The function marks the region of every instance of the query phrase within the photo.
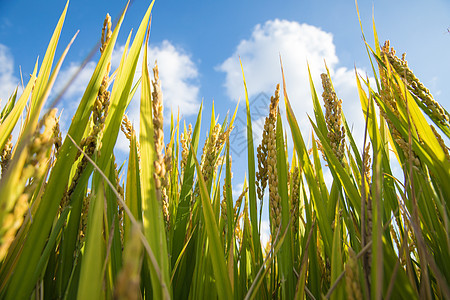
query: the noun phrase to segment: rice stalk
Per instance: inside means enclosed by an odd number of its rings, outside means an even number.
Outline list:
[[[7,253],[9,248],[15,237],[17,231],[20,227],[31,204],[30,200],[36,191],[36,188],[44,175],[49,163],[52,147],[58,139],[58,136],[55,137],[55,129],[57,126],[58,120],[56,116],[57,109],[52,109],[42,117],[38,125],[37,130],[33,133],[32,141],[28,146],[27,152],[28,152],[20,177],[16,183],[17,184],[15,199],[11,199],[12,207],[7,207],[6,213],[1,226],[1,233],[0,260],[3,260]]]
[[[136,300],[141,299],[140,286],[140,275],[142,260],[142,255],[143,249],[137,229],[132,229],[130,240],[125,246],[123,256],[124,263],[122,269],[118,275],[114,290],[114,299],[123,299]]]
[[[259,176],[260,187],[258,187],[258,195],[262,200],[263,190],[267,180],[269,187],[269,208],[271,227],[271,233],[273,237],[278,230],[281,223],[281,214],[280,197],[278,193],[277,155],[276,140],[276,131],[275,127],[278,109],[279,93],[280,86],[278,84],[276,88],[275,95],[271,97],[269,115],[265,120],[262,142],[258,152],[258,168],[261,170],[258,172]],[[263,152],[268,152],[266,157]]]
[[[241,298],[274,299],[309,298],[389,299],[449,298],[450,250],[448,207],[450,158],[445,136],[449,134],[447,112],[415,76],[403,58],[398,58],[388,42],[380,49],[375,30],[375,52],[367,45],[368,53],[373,55],[380,75],[374,73],[377,89],[373,89],[368,79],[357,76],[358,91],[368,131],[361,151],[346,121],[328,72],[321,76],[325,108],[319,101],[310,72],[310,83],[314,112],[312,147],[307,147],[290,104],[282,69],[284,98],[290,131],[284,130],[279,108],[280,88],[278,84],[264,125],[263,138],[254,155],[250,108],[245,77],[248,169],[241,194],[233,200],[231,134],[236,113],[221,123],[213,110],[199,164],[197,150],[201,135],[202,105],[195,124],[179,129],[180,119],[170,119],[170,134],[164,137],[162,88],[157,64],[150,79],[145,46],[141,80],[134,84],[136,66],[146,33],[148,38],[151,4],[132,44],[130,35],[118,69],[111,72],[110,60],[122,18],[112,33],[111,19],[108,14],[103,24],[99,62],[73,119],[66,140],[62,143],[56,111],[52,110],[39,121],[38,116],[57,74],[50,69],[63,18],[59,22],[39,75],[36,70],[21,97],[15,90],[0,114],[0,156],[2,169],[0,205],[0,298],[67,298],[164,299]],[[256,198],[262,202],[267,184],[269,191],[269,242],[261,247],[263,213],[257,214]],[[120,128],[131,144],[126,173],[113,154]],[[139,142],[133,124],[124,114],[140,84],[141,90]],[[394,177],[389,152],[391,147],[402,165],[403,181]],[[11,141],[11,133],[22,114],[25,120],[17,142]],[[332,174],[329,185],[324,182],[327,170]],[[293,141],[293,149],[286,147],[290,133]],[[441,131],[427,123],[426,114]],[[375,114],[375,103],[380,107],[380,115]]]
[[[296,165],[292,171],[291,180],[292,184],[291,197],[291,208],[290,212],[293,219],[292,223],[293,233],[294,235],[298,233],[299,229],[300,203],[300,174],[299,169]]]
[[[328,132],[327,137],[328,135],[329,142],[335,154],[339,161],[342,161],[344,154],[344,149],[345,129],[342,125],[342,120],[341,116],[342,112],[342,100],[337,98],[336,94],[332,86],[330,79],[327,74],[321,74],[322,83],[324,91],[322,95],[324,100],[324,105],[326,110],[325,119],[327,124]]]
[[[1,174],[5,174],[6,170],[7,170],[9,163],[11,159],[11,154],[13,145],[12,142],[12,135],[9,135],[9,137],[5,145],[1,150],[0,156]]]
[[[431,117],[439,122],[443,125],[449,125],[450,118],[448,114],[442,106],[436,101],[434,99],[429,90],[419,80],[414,74],[408,66],[408,64],[405,58],[407,53],[403,53],[403,54],[401,59],[396,56],[396,51],[390,46],[390,42],[391,41],[387,40],[382,48],[382,52],[387,58],[389,62],[400,76],[406,80],[407,84],[409,90],[422,101],[426,108],[425,112],[429,114]]]
[[[90,131],[89,135],[81,140],[80,145],[87,155],[91,156],[101,148],[101,138],[102,140],[104,126],[110,103],[110,92],[107,90],[109,85],[109,78],[108,74],[111,66],[108,62],[106,73],[102,80],[93,108],[92,119],[92,128]],[[87,158],[84,156],[78,164],[70,185],[65,192],[60,205],[60,210],[64,209],[69,204],[71,195],[72,195],[84,170],[88,164]],[[108,14],[105,19],[105,24],[102,31],[102,40],[103,42],[100,51],[102,54],[111,36],[111,22],[110,17]],[[81,151],[77,151],[76,159],[81,155]],[[106,29],[107,35],[104,36]]]
[[[359,285],[359,278],[360,278],[357,264],[356,255],[353,249],[349,248],[348,252],[349,256],[348,260],[345,266],[345,276],[347,299],[363,299],[360,283]]]
[[[190,123],[188,126],[188,130],[186,130],[186,126],[184,126],[185,128],[184,132],[181,138],[182,153],[181,156],[182,157],[180,165],[181,170],[181,174],[183,174],[185,169],[189,152],[189,146],[191,143],[192,130],[192,126]]]
[[[441,136],[437,131],[435,127],[431,125],[432,126],[430,126],[435,136],[439,143],[439,144],[444,152],[445,156],[447,160],[450,160],[449,147],[446,146],[444,141]]]

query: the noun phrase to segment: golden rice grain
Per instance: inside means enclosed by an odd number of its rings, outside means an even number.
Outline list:
[[[57,121],[56,115],[57,109],[53,108],[41,118],[28,146],[27,147],[28,154],[25,161],[20,177],[16,183],[18,188],[17,193],[17,198],[13,200],[13,205],[6,213],[0,228],[2,234],[0,242],[0,261],[4,258],[9,248],[15,237],[17,231],[23,223],[24,217],[29,207],[29,202],[36,190],[36,188],[47,170],[52,148],[57,137],[54,136],[55,128]]]
[[[278,191],[278,183],[277,160],[276,137],[276,120],[278,112],[279,93],[280,85],[278,84],[276,88],[275,95],[271,97],[270,110],[269,116],[266,119],[264,129],[263,138],[267,144],[267,175],[269,187],[269,209],[271,224],[271,232],[272,236],[275,236],[281,223],[281,200]]]
[[[352,248],[348,248],[349,257],[347,262],[345,265],[345,275],[347,299],[363,299],[361,288],[359,281],[359,277],[358,270],[356,255]]]
[[[344,155],[344,147],[345,129],[342,125],[342,100],[337,98],[336,94],[332,86],[330,79],[326,73],[321,74],[322,84],[324,91],[322,95],[324,100],[326,112],[325,118],[328,130],[327,136],[330,144],[338,160],[342,162],[342,159]]]
[[[2,150],[1,148],[0,157],[1,172],[2,176],[6,171],[8,167],[9,163],[11,159],[11,154],[13,145],[12,142],[12,134],[11,134],[8,139]]]
[[[390,46],[390,42],[386,40],[384,47],[381,49],[388,59],[389,62],[400,76],[405,79],[409,89],[412,93],[418,97],[427,108],[429,113],[435,117],[442,125],[449,124],[449,117],[446,113],[443,107],[436,101],[434,99],[429,90],[421,83],[410,69],[405,58],[405,54],[402,55],[402,59],[399,59],[395,54],[395,50]]]
[[[109,14],[107,14],[105,18],[102,30],[101,43],[100,51],[102,54],[107,45],[110,39],[112,34],[111,27],[112,27],[111,18]]]
[[[142,262],[142,245],[138,231],[140,229],[133,227],[131,232],[131,236],[129,241],[124,248],[123,255],[123,266],[117,277],[115,286],[114,287],[114,299],[135,300],[141,299],[140,286],[140,273]]]

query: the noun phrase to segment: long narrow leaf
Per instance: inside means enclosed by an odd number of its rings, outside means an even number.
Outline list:
[[[160,278],[156,273],[153,267],[150,267],[150,272],[152,283],[153,297],[156,299],[166,299],[170,297],[165,291],[170,290],[170,279],[169,266],[165,230],[161,204],[156,195],[156,188],[154,178],[155,171],[154,169],[155,153],[154,138],[153,140],[154,130],[152,120],[152,102],[150,84],[150,79],[147,64],[147,45],[145,45],[143,64],[143,72],[140,111],[140,129],[141,163],[141,181],[142,207],[144,232],[150,246],[155,254],[157,261],[162,273]],[[145,18],[147,21],[154,2],[152,2]]]
[[[69,139],[66,138],[59,151],[58,158],[53,168],[39,206],[29,231],[28,236],[8,287],[7,298],[27,297],[30,293],[35,283],[35,279],[27,278],[31,275],[29,269],[34,270],[38,262],[41,252],[45,245],[46,237],[51,227],[53,219],[48,216],[54,216],[60,203],[54,199],[61,199],[65,189],[65,185],[60,183],[67,180],[71,169],[67,167],[67,163],[74,160],[78,150],[76,148]],[[91,108],[94,102],[102,80],[106,71],[124,14],[123,13],[100,60],[93,74],[70,126],[68,134],[74,137],[74,140],[78,143],[80,142],[83,132],[80,128],[85,128],[89,119]]]
[[[207,191],[206,184],[202,176],[199,176],[200,189],[203,215],[205,220],[206,232],[210,243],[211,259],[215,277],[216,286],[218,291],[218,295],[220,299],[232,299],[231,286],[230,280],[228,276],[225,259],[223,253],[223,246],[220,240],[220,236],[210,199]],[[197,173],[201,175],[201,168],[196,158],[194,157]]]

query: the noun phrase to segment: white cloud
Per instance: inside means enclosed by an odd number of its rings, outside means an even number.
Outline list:
[[[13,57],[8,48],[0,43],[0,99],[2,99],[2,105],[4,105],[17,86],[20,81],[14,76],[14,72]]]
[[[304,24],[275,19],[267,22],[263,25],[258,24],[254,29],[250,39],[241,41],[237,47],[235,53],[221,64],[218,69],[227,73],[225,86],[230,97],[236,99],[242,96],[243,87],[241,70],[239,64],[239,55],[242,61],[247,81],[249,98],[262,91],[273,93],[276,82],[280,82],[280,68],[279,55],[282,56],[287,79],[296,83],[290,87],[292,95],[304,89],[298,89],[303,86],[309,92],[307,68],[307,62],[309,62],[313,74],[318,76],[317,70],[323,69],[323,60],[325,59],[329,65],[335,65],[338,61],[332,41],[332,35],[323,31],[316,27]]]
[[[176,47],[168,41],[163,41],[159,46],[149,46],[148,51],[148,56],[150,72],[155,60],[158,60],[159,73],[163,95],[166,121],[170,115],[170,109],[172,109],[175,115],[180,107],[180,115],[185,116],[191,115],[198,112],[199,104],[199,89],[198,78],[199,74],[196,66],[189,55],[185,53],[183,49]],[[71,84],[66,92],[62,101],[59,106],[65,109],[62,117],[63,125],[63,129],[67,129],[72,116],[75,112],[77,105],[83,94],[88,84],[96,65],[96,62],[89,62],[77,77]],[[53,90],[55,94],[62,90],[75,73],[80,67],[79,63],[72,62],[60,72]],[[137,130],[139,125],[139,105],[140,89],[138,89],[127,110],[127,114]],[[117,46],[112,55],[111,63],[113,72],[118,67],[125,47],[124,46]],[[121,133],[117,145],[118,149],[127,152],[128,150],[128,143]],[[142,75],[142,54],[137,64],[134,82]],[[152,72],[150,77],[154,78]]]
[[[188,54],[181,48],[175,46],[165,39],[159,46],[149,46],[148,53],[149,70],[151,78],[153,78],[152,69],[156,60],[158,64],[159,76],[161,83],[165,113],[164,114],[165,125],[170,124],[170,111],[173,111],[175,117],[179,108],[180,112],[180,117],[192,115],[198,113],[199,103],[199,90],[198,77],[199,75],[197,67]],[[140,92],[138,91],[135,97],[131,102],[127,110],[127,114],[137,130],[139,123],[139,98]],[[123,52],[124,47],[122,46],[113,54],[112,63],[112,67],[117,67],[120,62],[120,57]],[[118,141],[117,146],[120,150],[128,152],[128,144],[125,140],[124,136],[120,134],[119,138],[125,141]],[[142,55],[137,66],[135,80],[142,74]]]
[[[196,66],[189,56],[182,49],[177,48],[168,41],[164,40],[160,47],[157,46],[149,48],[149,60],[154,59],[158,61],[161,82],[165,104],[165,107],[171,108],[176,112],[180,107],[180,113],[186,116],[198,113],[199,103],[198,95],[199,93],[199,86],[197,82],[198,76],[198,71]]]
[[[317,27],[284,20],[275,19],[256,26],[249,38],[241,41],[233,54],[217,67],[217,70],[225,72],[226,77],[224,86],[229,97],[235,100],[243,98],[244,92],[241,69],[239,62],[239,56],[243,64],[250,101],[262,92],[273,96],[276,84],[282,82],[279,54],[282,58],[289,98],[305,140],[311,135],[310,126],[307,114],[314,119],[308,71],[308,63],[310,68],[318,97],[321,98],[322,89],[320,77],[321,73],[326,72],[324,60],[328,66],[338,97],[343,99],[343,109],[350,127],[353,125],[353,132],[359,146],[358,140],[362,137],[364,120],[361,110],[356,85],[354,69],[340,66],[333,41],[333,36]],[[284,112],[283,101],[280,101],[280,110]],[[363,71],[357,70],[363,75]]]
[[[323,175],[324,181],[327,187],[327,188],[331,190],[332,184],[334,180],[331,172],[329,168],[327,167],[321,170],[323,170]]]
[[[19,85],[19,79],[14,76],[14,58],[9,49],[9,48],[1,44],[0,45],[0,94],[1,104],[0,111],[4,108],[9,98],[16,88],[18,86],[18,93],[17,97],[20,97],[22,90],[21,85]],[[19,134],[20,128],[20,124],[21,120],[19,119],[18,123],[17,123],[12,132],[12,141],[14,145],[17,140]],[[24,83],[27,84],[27,82]]]
[[[243,191],[244,183],[242,182],[243,183],[234,184],[232,187],[232,196],[235,202],[237,200],[240,195],[241,195]]]
[[[78,71],[80,67],[79,63],[72,62],[59,73],[53,89],[54,93],[59,93],[69,82],[70,84],[64,95],[64,98],[75,100],[79,100],[82,96],[85,91],[94,71],[96,66],[96,62],[90,61],[86,65],[80,72],[75,79],[71,82],[72,76]]]
[[[262,249],[266,249],[265,248],[267,244],[270,239],[270,224],[269,220],[261,220],[261,225],[260,240]]]
[[[171,42],[165,40],[158,46],[148,46],[148,59],[150,76],[153,78],[152,69],[156,60],[158,64],[159,76],[161,81],[164,103],[164,107],[170,111],[171,107],[175,113],[179,107],[182,114],[186,116],[198,113],[199,103],[198,95],[199,91],[198,78],[199,74],[195,64],[182,48],[174,46]],[[113,69],[118,67],[125,46],[120,46],[114,53],[112,57],[112,65]],[[140,76],[142,72],[142,54],[136,68],[136,77]]]
[[[253,144],[256,146],[260,144],[262,140],[265,120],[266,119],[265,115],[258,118],[259,119],[252,119]],[[243,124],[235,124],[236,130],[235,134],[239,137],[240,145],[232,145],[232,150],[238,150],[245,153],[247,145],[247,128],[246,123]],[[245,113],[242,109],[241,114]],[[231,138],[230,141],[235,142]],[[246,122],[246,118],[245,121]]]
[[[68,67],[63,68],[59,73],[52,91],[51,98],[57,96],[66,86],[70,81],[70,84],[57,106],[59,110],[63,112],[61,116],[61,129],[63,132],[67,132],[69,128],[71,120],[75,113],[91,78],[96,66],[96,63],[91,61],[87,63],[74,80],[71,81],[74,75],[80,68],[80,63],[71,62]]]

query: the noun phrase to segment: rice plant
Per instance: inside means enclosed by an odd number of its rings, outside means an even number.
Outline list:
[[[329,72],[321,75],[322,96],[309,76],[314,112],[312,146],[307,148],[304,137],[312,133],[301,132],[291,106],[281,61],[282,85],[275,83],[260,145],[254,145],[247,82],[242,71],[247,121],[247,178],[240,196],[233,198],[230,138],[238,107],[221,121],[212,110],[208,137],[202,142],[200,135],[203,107],[199,109],[195,124],[187,125],[172,115],[169,135],[164,135],[163,95],[157,65],[149,72],[147,49],[152,1],[132,39],[129,35],[119,67],[111,71],[111,57],[126,9],[113,29],[109,16],[105,18],[98,62],[64,139],[59,129],[59,115],[55,108],[43,109],[72,41],[55,63],[55,53],[68,5],[61,15],[39,68],[37,64],[21,95],[14,91],[0,113],[1,178],[0,183],[0,298],[5,299],[103,299],[295,299],[382,299],[450,298],[450,240],[449,236],[450,162],[449,148],[444,141],[450,137],[450,116],[413,73],[404,58],[399,58],[388,42],[381,46],[374,26],[375,45],[365,44],[374,73],[375,84],[356,73],[360,103],[366,124],[364,141],[355,141],[347,123],[341,100],[334,90]],[[267,194],[271,236],[268,245],[262,245],[258,203]],[[120,129],[127,137],[130,149],[125,170],[117,164],[113,152]],[[139,135],[124,113],[137,90],[140,94]],[[142,75],[134,85],[136,67],[143,48]],[[280,100],[285,102],[287,123],[283,124],[279,109]],[[333,179],[328,186],[324,179],[325,168],[330,169]],[[400,165],[403,177],[394,176],[392,170],[394,164]],[[13,142],[12,130],[19,127],[19,137]],[[294,147],[289,154],[286,139],[292,139]]]

